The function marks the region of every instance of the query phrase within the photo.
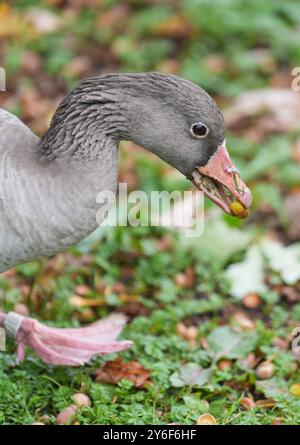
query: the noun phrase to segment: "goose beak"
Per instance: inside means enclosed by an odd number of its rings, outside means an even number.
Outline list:
[[[252,200],[252,193],[241,179],[237,169],[231,160],[224,141],[218,148],[216,152],[205,166],[195,168],[192,174],[195,185],[201,190],[225,212],[231,215],[243,218],[247,217],[248,213],[247,209],[251,206]]]

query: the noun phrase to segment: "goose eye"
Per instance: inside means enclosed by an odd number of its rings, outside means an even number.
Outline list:
[[[192,135],[199,138],[205,137],[209,133],[209,129],[208,128],[205,124],[201,123],[196,123],[192,125],[191,130]]]

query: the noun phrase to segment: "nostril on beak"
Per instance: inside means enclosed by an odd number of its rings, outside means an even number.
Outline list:
[[[227,167],[224,169],[226,173],[234,173],[239,174],[239,173],[238,169],[234,166],[229,166],[231,167]]]

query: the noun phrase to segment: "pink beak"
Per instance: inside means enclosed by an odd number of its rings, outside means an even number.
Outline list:
[[[200,178],[196,178],[193,174],[196,185],[211,199],[227,213],[231,214],[230,205],[233,197],[243,205],[247,209],[251,206],[252,200],[252,193],[241,179],[237,169],[231,160],[224,141],[223,145],[220,145],[215,153],[204,167],[198,167],[195,171],[200,173]],[[211,193],[209,186],[209,180],[205,181],[205,177],[214,179],[213,183],[216,187],[216,193]]]

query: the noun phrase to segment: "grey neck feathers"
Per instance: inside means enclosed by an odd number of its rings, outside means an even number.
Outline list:
[[[75,160],[84,161],[92,163],[100,159],[105,158],[105,153],[113,151],[121,139],[128,139],[128,119],[123,112],[122,105],[122,96],[116,88],[108,88],[105,82],[101,82],[101,77],[84,80],[65,98],[58,108],[53,118],[49,129],[41,139],[38,147],[39,157],[41,161],[48,161]]]
[[[184,136],[190,129],[183,127],[197,121],[201,116],[201,121],[209,125],[211,130],[210,145],[215,148],[224,139],[223,130],[224,126],[222,115],[212,100],[206,92],[192,83],[180,78],[159,73],[141,73],[139,74],[114,74],[85,79],[65,98],[58,108],[54,116],[49,129],[41,139],[38,148],[40,160],[47,162],[55,161],[73,160],[93,164],[99,159],[105,159],[115,150],[120,140],[131,140],[152,151],[166,161],[184,173],[191,167],[185,165],[190,153],[184,153],[183,148],[187,142]],[[211,153],[206,154],[203,147],[203,163],[207,161]]]

